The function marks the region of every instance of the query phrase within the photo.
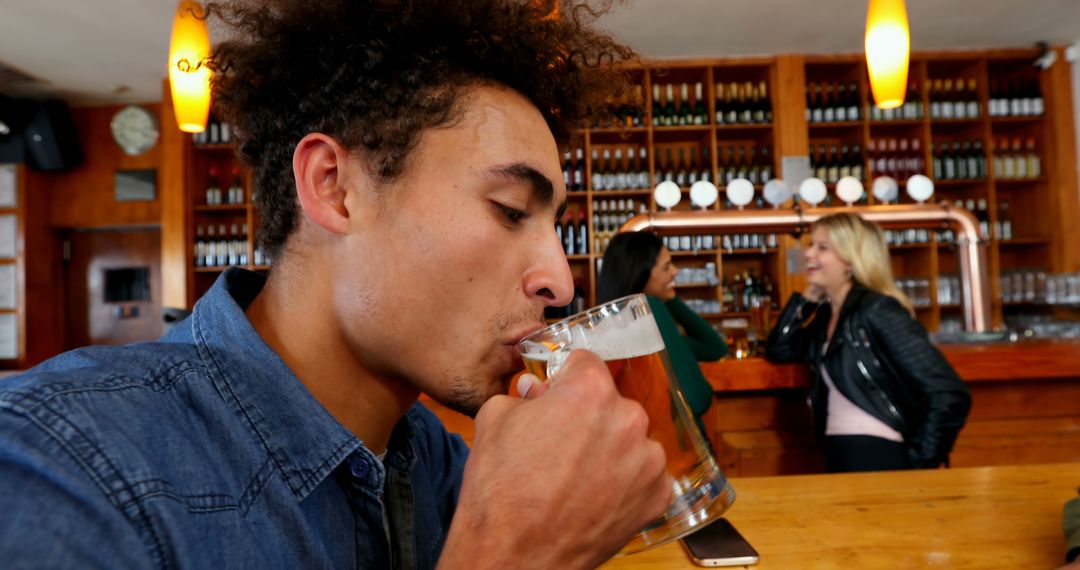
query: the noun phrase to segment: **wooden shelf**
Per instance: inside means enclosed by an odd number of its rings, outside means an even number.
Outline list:
[[[1046,117],[1045,115],[1036,115],[1034,116],[1000,116],[990,117],[992,124],[1014,124],[1035,123],[1043,121]]]
[[[773,128],[773,123],[739,123],[737,124],[723,124],[715,125],[715,129],[719,132],[724,132],[752,130],[768,130]]]
[[[568,261],[586,261],[590,260],[592,256],[588,254],[574,254],[572,255],[566,255]]]
[[[990,183],[989,182],[988,178],[980,178],[976,179],[951,179],[933,180],[935,186],[945,186],[943,187],[958,186],[983,185]]]
[[[900,120],[890,120],[870,121],[869,124],[871,128],[876,127],[888,127],[911,126],[921,126],[925,124],[926,119],[902,119]]]
[[[615,127],[593,128],[587,129],[588,132],[594,134],[612,134],[635,133],[646,133],[650,127],[644,126],[639,127]]]
[[[1046,183],[1046,177],[1038,177],[1036,178],[996,178],[994,182],[998,185],[1007,186],[1014,185],[1037,184]]]
[[[733,255],[763,255],[774,254],[778,252],[778,248],[771,247],[767,247],[763,250],[759,247],[757,248],[734,248],[730,250],[723,248],[720,249],[721,254],[730,256]]]
[[[602,199],[605,197],[642,197],[651,195],[651,190],[595,190],[591,192],[590,198],[595,199]]]
[[[269,265],[252,265],[247,265],[212,266],[197,266],[193,267],[194,273],[202,273],[206,274],[219,273],[234,267],[255,271],[264,271],[268,270],[273,266]]]
[[[977,125],[983,123],[986,119],[981,116],[974,118],[952,119],[942,119],[938,118],[930,120],[931,127],[938,126],[956,126]]]
[[[669,251],[673,257],[692,257],[704,255],[711,255],[716,256],[719,252],[715,249],[707,249],[709,250],[685,251],[680,250],[678,251]]]
[[[890,250],[913,250],[933,248],[936,245],[931,241],[923,243],[913,243],[895,244],[891,244],[888,246]]]
[[[690,283],[676,284],[675,287],[678,288],[699,288],[720,287],[721,283],[712,284],[705,282],[701,282],[697,283]]]
[[[845,121],[823,122],[814,122],[808,123],[808,126],[811,131],[816,130],[834,129],[857,128],[862,127],[865,123],[864,121],[858,120],[856,121]]]
[[[197,205],[193,207],[196,212],[241,212],[246,211],[248,204],[224,204],[222,205]]]
[[[708,125],[687,125],[683,126],[661,126],[653,127],[653,131],[656,133],[693,133],[697,132],[702,133],[707,133],[711,131],[712,127]]]
[[[216,143],[214,144],[193,144],[194,149],[198,151],[233,151],[234,147],[232,143]]]
[[[998,245],[1004,247],[1026,247],[1035,246],[1050,245],[1052,241],[1048,238],[1030,237],[1023,237],[1007,240],[995,240]]]

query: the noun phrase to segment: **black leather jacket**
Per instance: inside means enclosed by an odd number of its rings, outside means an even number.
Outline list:
[[[773,362],[810,362],[814,378],[811,397],[817,436],[824,436],[827,407],[827,390],[820,373],[823,363],[837,388],[852,402],[903,435],[909,458],[915,467],[935,467],[945,462],[970,409],[971,399],[967,388],[937,348],[929,342],[925,329],[894,299],[855,283],[845,299],[833,338],[823,356],[822,351],[832,310],[829,303],[812,303],[798,293],[793,295],[768,338],[766,357]]]

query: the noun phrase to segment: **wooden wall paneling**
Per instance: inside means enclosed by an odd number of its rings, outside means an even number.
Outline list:
[[[73,108],[70,112],[78,130],[78,138],[84,157],[82,164],[68,171],[51,174],[53,195],[51,221],[53,227],[68,228],[95,228],[130,225],[157,225],[160,220],[160,200],[116,202],[114,196],[116,170],[157,168],[164,145],[160,143],[141,156],[127,156],[112,139],[110,125],[113,116],[123,105]],[[161,115],[160,103],[142,105],[156,115]],[[159,171],[157,184],[159,196],[162,177]]]
[[[1080,215],[1080,188],[1078,184],[1076,135],[1075,131],[1071,68],[1062,48],[1057,48],[1058,60],[1048,72],[1044,72],[1043,91],[1048,115],[1054,119],[1049,122],[1053,147],[1042,153],[1044,161],[1049,160],[1049,188],[1051,228],[1054,246],[1052,271],[1071,272],[1080,270],[1080,244],[1073,233]]]
[[[773,75],[774,155],[780,165],[784,156],[809,156],[809,133],[806,118],[806,57],[799,55],[782,55],[777,57],[772,71]],[[800,291],[805,287],[805,275],[792,273],[785,270],[776,280],[778,303],[782,306],[793,292]],[[785,260],[791,250],[798,247],[798,240],[784,235],[781,240],[778,256],[780,260]],[[778,167],[776,171],[778,177],[783,178],[782,168]],[[793,193],[798,188],[792,188]]]
[[[22,250],[20,254],[21,272],[24,280],[20,301],[23,313],[23,357],[19,363],[20,368],[30,367],[63,351],[64,331],[63,290],[61,245],[50,223],[50,212],[56,199],[52,192],[56,182],[56,175],[32,171],[27,168],[20,168],[23,182],[20,200]]]
[[[173,109],[171,91],[168,81],[164,79],[162,89],[162,103],[159,114],[161,137],[162,159],[159,166],[159,186],[161,245],[162,306],[191,309],[194,303],[194,278],[192,270],[194,232],[191,205],[185,181],[190,180],[191,156],[192,150],[188,135],[179,130]]]

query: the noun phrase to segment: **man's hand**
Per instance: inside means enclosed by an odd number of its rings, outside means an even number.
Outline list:
[[[671,498],[672,481],[665,471],[665,455],[660,445],[646,437],[648,419],[640,404],[620,396],[603,361],[588,351],[574,351],[552,383],[528,389],[528,401],[499,395],[486,402],[476,417],[473,449],[466,465],[459,502],[439,564],[440,568],[584,568],[597,566],[615,554],[637,531],[664,512]]]

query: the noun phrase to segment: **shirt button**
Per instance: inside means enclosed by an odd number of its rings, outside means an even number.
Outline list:
[[[366,460],[362,458],[349,459],[349,466],[351,475],[358,479],[366,479],[367,476],[370,470],[370,466]]]

